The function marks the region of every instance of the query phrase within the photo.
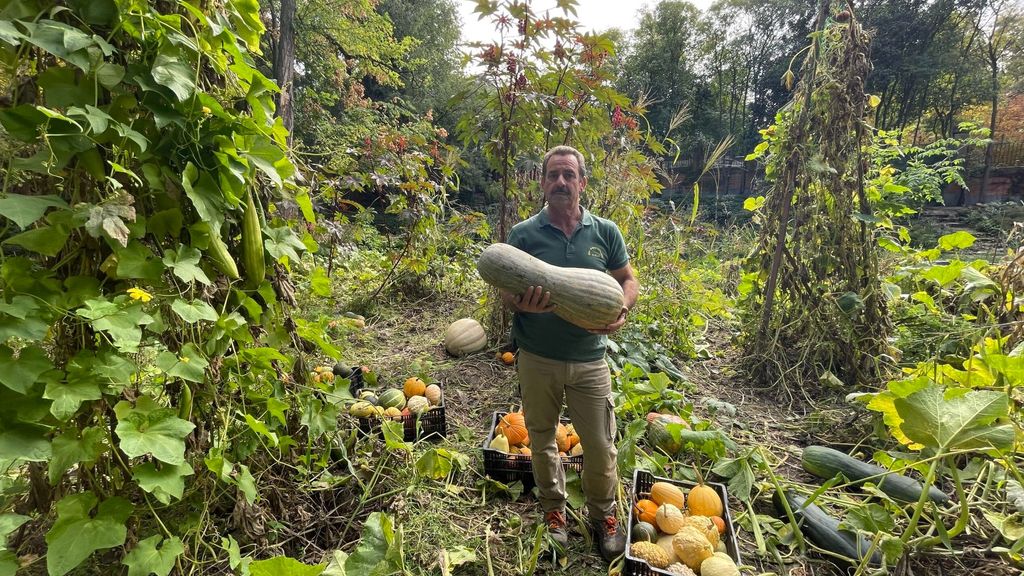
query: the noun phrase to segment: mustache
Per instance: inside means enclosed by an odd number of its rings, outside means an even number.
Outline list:
[[[568,188],[564,187],[559,187],[552,190],[552,193],[557,194],[564,194],[568,196],[569,192]]]

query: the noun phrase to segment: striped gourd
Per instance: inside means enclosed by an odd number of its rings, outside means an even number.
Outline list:
[[[508,244],[495,243],[485,249],[478,260],[477,267],[480,276],[488,283],[502,290],[515,294],[521,294],[530,286],[541,286],[551,294],[550,303],[555,305],[554,313],[569,322],[585,329],[598,329],[615,322],[620,315],[624,304],[623,291],[618,282],[607,273],[592,269],[552,266]]]

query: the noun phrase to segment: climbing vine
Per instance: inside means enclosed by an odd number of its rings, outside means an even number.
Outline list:
[[[138,0],[12,1],[0,13],[0,47],[9,98],[0,109],[3,147],[11,152],[4,161],[0,217],[0,461],[27,480],[16,513],[4,515],[0,572],[12,573],[19,565],[13,551],[26,539],[45,538],[47,573],[58,576],[100,560],[94,553],[125,545],[129,574],[168,574],[175,565],[237,556],[239,542],[208,535],[210,507],[236,506],[240,519],[261,497],[256,447],[277,453],[308,444],[336,426],[332,404],[320,400],[331,388],[285,396],[283,387],[305,372],[300,354],[282,354],[295,344],[331,347],[310,328],[290,320],[285,305],[294,299],[288,272],[315,243],[277,215],[280,200],[294,202],[307,222],[315,219],[307,192],[293,183],[295,168],[286,155],[286,132],[274,114],[275,84],[254,67],[263,28],[255,1],[231,0],[213,5],[185,0],[155,3]]]
[[[763,156],[772,188],[760,212],[763,226],[760,240],[749,258],[745,289],[748,318],[746,357],[767,382],[776,382],[798,364],[833,373],[852,382],[860,382],[879,371],[876,363],[885,351],[889,327],[879,277],[872,209],[865,191],[866,161],[862,152],[867,143],[865,117],[872,104],[863,87],[869,69],[867,36],[847,10],[838,20],[828,16],[831,3],[822,2],[818,18],[819,32],[814,35],[792,101],[776,116],[776,124],[762,131],[764,140],[750,157]],[[789,71],[783,80],[791,85],[795,76]]]

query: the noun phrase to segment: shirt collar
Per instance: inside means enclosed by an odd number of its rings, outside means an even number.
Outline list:
[[[580,225],[585,226],[589,226],[593,224],[594,220],[590,212],[585,208],[581,206],[582,216],[580,221]],[[548,216],[548,208],[546,205],[538,215],[539,222],[541,226],[552,226]]]

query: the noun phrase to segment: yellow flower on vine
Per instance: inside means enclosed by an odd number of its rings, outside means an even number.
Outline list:
[[[131,299],[136,300],[140,300],[144,303],[149,302],[153,297],[150,293],[137,287],[133,287],[126,290]]]
[[[185,356],[181,356],[180,358],[179,356],[179,361],[186,364],[190,362],[190,361],[189,357]]]

